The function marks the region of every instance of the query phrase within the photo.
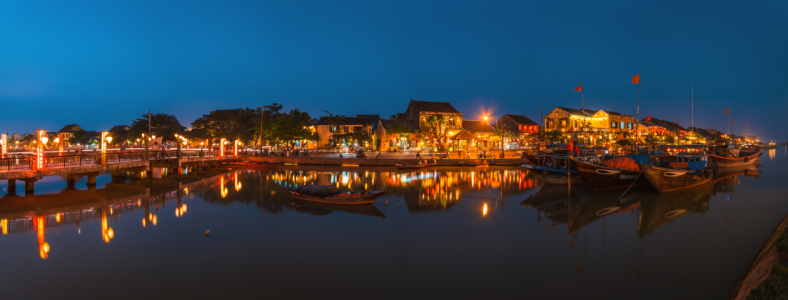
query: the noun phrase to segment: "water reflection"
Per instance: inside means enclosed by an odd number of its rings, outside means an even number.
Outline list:
[[[564,224],[572,237],[576,237],[581,229],[614,215],[632,214],[639,238],[648,236],[661,227],[687,214],[705,214],[711,197],[719,193],[732,194],[743,184],[746,198],[749,178],[760,179],[760,169],[756,166],[736,169],[722,169],[714,182],[696,189],[676,194],[661,194],[648,187],[636,187],[625,193],[621,190],[593,191],[581,185],[571,188],[556,186],[542,186],[528,171],[518,168],[492,168],[488,169],[438,168],[409,172],[393,170],[329,169],[308,170],[295,168],[272,171],[261,171],[230,169],[223,171],[199,171],[188,168],[179,169],[177,175],[165,169],[157,169],[152,176],[111,182],[101,189],[79,190],[65,189],[57,193],[19,197],[6,197],[0,203],[0,226],[3,235],[36,229],[38,236],[38,251],[42,259],[49,258],[50,246],[45,237],[46,230],[72,223],[79,233],[83,222],[97,219],[100,223],[101,239],[108,244],[127,228],[113,228],[113,224],[126,212],[141,210],[141,227],[158,226],[158,212],[171,201],[176,202],[172,211],[176,221],[185,216],[189,207],[185,200],[202,199],[205,203],[221,206],[242,204],[260,209],[262,216],[283,214],[289,212],[314,216],[325,216],[340,213],[384,219],[402,207],[409,214],[428,212],[446,212],[467,200],[477,216],[490,217],[491,211],[501,208],[510,196],[518,200],[526,198],[520,205],[536,212],[537,222],[547,218],[552,223],[548,231],[558,230],[558,224]],[[371,205],[337,205],[291,199],[287,193],[279,193],[281,186],[296,187],[306,184],[334,185],[343,190],[387,190],[388,194]]]
[[[729,198],[742,183],[744,178],[744,196],[746,200],[750,178],[760,179],[760,166],[747,166],[745,167],[720,169],[714,181],[694,189],[676,193],[659,193],[649,186],[641,186],[626,190],[621,189],[602,191],[593,191],[583,186],[569,188],[564,186],[543,186],[535,193],[521,203],[523,207],[536,210],[538,221],[545,217],[552,221],[550,230],[558,229],[557,224],[566,224],[569,234],[575,236],[580,229],[600,220],[604,223],[605,217],[616,214],[633,214],[637,220],[638,236],[643,237],[651,234],[658,228],[687,214],[702,214],[708,211],[708,204],[712,197],[718,194],[727,194]]]

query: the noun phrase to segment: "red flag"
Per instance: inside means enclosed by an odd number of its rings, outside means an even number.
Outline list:
[[[574,130],[573,126],[572,128],[571,126],[569,129],[569,132],[573,132]]]
[[[650,115],[643,120],[646,122],[650,122],[651,118],[651,115]]]
[[[582,91],[582,84],[580,84],[575,90],[574,88],[574,92]]]
[[[726,109],[725,112],[725,114],[728,114],[729,113],[729,109]]]
[[[639,84],[640,75],[639,74],[632,76],[631,83],[634,84]]]
[[[732,121],[732,117],[730,121],[731,123]]]

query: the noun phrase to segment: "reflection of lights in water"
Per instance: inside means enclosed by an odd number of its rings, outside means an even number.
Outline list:
[[[58,224],[61,220],[60,213],[56,213],[56,217],[55,218],[56,222],[58,222]]]
[[[49,244],[45,240],[45,217],[36,217],[37,233],[39,248],[39,254],[42,259],[48,259],[48,253],[50,252],[50,248]]]
[[[773,160],[775,156],[776,152],[776,149],[769,149],[769,156],[770,160]]]
[[[482,211],[483,216],[486,216],[488,212],[488,204],[486,203],[484,203]]]
[[[104,241],[108,243],[110,242],[110,240],[114,238],[114,230],[110,227],[108,226],[107,215],[106,210],[102,210],[101,215],[102,236]],[[111,207],[110,210],[111,212]]]
[[[224,183],[224,177],[220,177],[220,190],[221,198],[225,198],[227,196],[228,192],[227,188],[225,188]]]
[[[142,220],[142,226],[145,227],[146,227],[147,223],[147,221],[144,217]]]
[[[152,222],[154,226],[157,225],[157,216],[154,215],[152,221]]]
[[[185,195],[188,195],[189,194],[189,190],[188,187],[183,189],[185,190],[184,191]]]
[[[236,172],[234,175],[234,181],[235,191],[240,191],[241,189],[241,183],[242,182],[238,181],[238,175]]]
[[[2,229],[2,233],[3,235],[7,234],[8,230],[8,221],[7,219],[4,219],[0,220],[0,226]]]

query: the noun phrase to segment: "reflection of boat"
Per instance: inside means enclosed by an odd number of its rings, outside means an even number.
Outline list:
[[[293,199],[293,203],[297,206],[296,208],[299,212],[308,213],[315,215],[327,215],[334,211],[377,217],[386,218],[387,216],[372,204],[354,205],[348,205],[316,202]]]
[[[709,154],[710,158],[721,168],[733,167],[751,165],[755,164],[759,159],[763,152],[757,152],[759,153],[752,154],[748,156],[738,157],[726,157],[713,154]]]
[[[329,196],[324,197],[312,196],[298,193],[296,189],[283,186],[281,187],[289,192],[292,198],[302,200],[325,203],[348,205],[353,204],[371,204],[376,199],[385,193],[387,191],[371,191],[349,192],[343,192]]]
[[[572,157],[569,157],[573,164],[573,168],[577,170],[580,175],[594,190],[627,187],[636,184],[646,183],[647,181],[645,177],[641,176],[639,171],[614,168],[586,163]]]
[[[559,203],[567,200],[568,197],[573,197],[577,196],[580,197],[591,192],[589,188],[582,186],[574,187],[570,189],[566,186],[541,186],[539,190],[521,203],[521,206],[530,209],[535,209],[553,204]]]
[[[741,175],[751,176],[756,178],[760,178],[760,171],[756,165],[750,165],[746,166],[743,166],[719,169],[717,173],[714,177],[714,182],[719,181],[724,179]]]
[[[677,193],[650,193],[641,195],[641,201],[642,215],[639,222],[638,233],[641,237],[651,233],[656,229],[690,212],[705,212],[708,208],[708,203],[715,188],[715,184],[707,183],[695,189],[688,190]]]
[[[708,168],[701,168],[694,170],[683,170],[653,166],[651,165],[643,165],[644,170],[643,174],[648,180],[654,188],[661,192],[667,192],[680,190],[695,187],[710,182],[713,177],[713,171]],[[705,162],[699,162],[702,163],[705,165]]]
[[[631,211],[640,205],[640,198],[643,194],[650,193],[654,193],[647,187],[638,187],[630,190],[624,194],[619,190],[597,191],[588,194],[585,201],[580,208],[577,214],[568,224],[569,234],[575,233],[580,229],[598,220],[610,215],[625,213]]]

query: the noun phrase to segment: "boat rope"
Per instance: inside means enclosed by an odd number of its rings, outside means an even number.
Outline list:
[[[645,170],[645,168],[644,166],[641,170],[641,171],[633,182],[625,191],[617,200],[620,200],[631,188],[637,181],[641,175]]]

